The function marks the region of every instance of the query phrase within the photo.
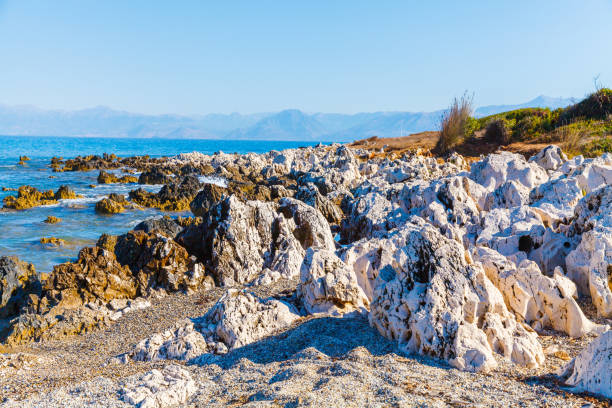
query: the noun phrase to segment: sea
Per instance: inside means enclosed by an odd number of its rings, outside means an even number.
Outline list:
[[[126,195],[131,190],[141,187],[156,193],[162,185],[115,184],[97,185],[98,170],[85,172],[53,172],[49,165],[52,157],[71,158],[93,154],[113,153],[120,157],[147,155],[152,157],[173,156],[178,154],[197,151],[206,154],[212,154],[220,151],[228,153],[259,153],[311,145],[316,142],[225,140],[148,139],[11,136],[0,136],[0,188],[17,188],[22,185],[30,185],[40,190],[56,190],[62,185],[67,185],[84,198],[68,200],[61,200],[58,204],[17,211],[0,210],[0,256],[11,255],[33,264],[38,272],[47,273],[52,271],[54,265],[76,259],[81,248],[95,243],[101,234],[123,234],[146,218],[166,214],[173,216],[191,214],[187,212],[162,212],[154,209],[136,210],[127,210],[123,213],[112,215],[100,215],[95,212],[95,203],[112,192]],[[60,246],[43,245],[40,241],[44,237],[54,237],[64,239],[65,245]],[[43,221],[50,215],[63,219],[59,224],[48,224]],[[31,160],[24,166],[18,164],[20,156],[28,156]],[[0,191],[0,200],[9,195],[15,195],[16,191]]]

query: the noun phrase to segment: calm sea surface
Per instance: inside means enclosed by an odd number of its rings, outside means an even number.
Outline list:
[[[51,157],[60,156],[66,159],[81,155],[114,153],[121,157],[137,155],[172,156],[181,153],[198,151],[209,155],[217,151],[245,153],[252,152],[258,153],[310,145],[311,142],[204,140],[134,139],[83,138],[61,137],[0,136],[0,187],[17,188],[22,185],[31,185],[41,190],[56,189],[63,184],[69,185],[77,194],[82,194],[84,198],[72,200],[61,200],[59,204],[20,211],[0,211],[0,255],[15,255],[25,261],[33,263],[39,272],[50,272],[55,264],[75,259],[81,247],[93,244],[102,233],[118,234],[126,232],[147,217],[163,214],[151,209],[130,211],[112,216],[102,216],[95,213],[94,208],[96,202],[111,192],[126,194],[131,190],[141,187],[157,192],[162,186],[142,186],[135,184],[117,184],[101,185],[90,189],[89,184],[96,184],[98,171],[54,173],[49,167]],[[67,245],[57,248],[40,245],[40,238],[51,236],[64,239]],[[49,215],[60,217],[63,222],[56,224],[47,224],[43,222]],[[19,157],[25,155],[32,159],[25,166],[17,165]],[[0,199],[17,192],[0,191]]]

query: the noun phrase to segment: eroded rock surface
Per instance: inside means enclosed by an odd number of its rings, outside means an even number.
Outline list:
[[[544,356],[536,334],[519,323],[506,307],[502,295],[487,277],[481,265],[473,263],[463,247],[456,242],[444,237],[435,229],[428,225],[408,223],[397,232],[401,237],[401,244],[391,266],[393,273],[388,275],[388,280],[375,288],[370,314],[370,321],[385,337],[397,339],[401,347],[407,351],[430,355],[446,359],[455,367],[471,371],[486,371],[498,366],[492,353],[498,353],[518,364],[534,367],[543,363]]]

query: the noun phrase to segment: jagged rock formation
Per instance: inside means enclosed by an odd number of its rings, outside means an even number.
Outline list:
[[[223,286],[248,282],[256,278],[264,272],[269,276],[274,273],[287,278],[294,278],[298,276],[305,249],[311,247],[319,247],[335,249],[334,241],[328,224],[323,216],[315,209],[297,200],[289,198],[282,198],[278,204],[272,202],[248,201],[244,202],[232,195],[217,204],[208,211],[201,225],[186,229],[178,236],[178,242],[197,255],[215,275],[218,283]]]
[[[524,328],[506,308],[501,293],[487,278],[481,265],[472,262],[468,254],[457,242],[444,237],[433,227],[416,218],[398,230],[386,244],[396,249],[387,279],[374,289],[374,298],[371,304],[370,321],[385,337],[397,339],[403,349],[447,359],[456,368],[473,371],[487,371],[497,366],[493,353],[499,353],[518,364],[534,367],[542,363],[544,356],[536,334]]]
[[[158,168],[154,168],[143,172],[139,175],[138,180],[138,184],[168,184],[173,181],[173,177],[167,174]]]
[[[544,366],[544,355],[537,333],[559,331],[577,339],[608,332],[603,318],[612,316],[611,270],[612,154],[593,159],[568,158],[554,145],[529,159],[507,152],[491,154],[469,165],[459,154],[441,160],[414,152],[401,155],[368,152],[335,145],[303,148],[263,154],[185,154],[169,159],[120,161],[142,171],[142,182],[165,182],[159,194],[136,189],[130,193],[131,202],[167,210],[191,210],[197,218],[145,220],[136,230],[117,237],[105,236],[74,263],[57,266],[39,297],[29,295],[23,312],[11,327],[11,341],[84,331],[118,317],[124,301],[157,292],[202,290],[216,285],[232,288],[202,317],[179,321],[170,329],[144,338],[128,355],[134,360],[151,361],[169,359],[209,362],[254,346],[271,334],[296,326],[300,313],[344,316],[340,321],[367,316],[372,327],[402,350],[441,358],[465,371],[490,371],[503,359],[520,365],[525,372]],[[585,357],[576,367],[575,384],[588,382],[584,373],[601,373],[598,358]],[[577,301],[578,294],[590,298],[601,318],[584,313]],[[267,298],[274,283],[289,287],[275,299]],[[226,178],[218,184],[201,184],[198,175]],[[107,158],[98,162],[110,169],[119,161]],[[84,168],[99,159],[75,161],[75,166]]]
[[[300,276],[299,295],[308,313],[324,313],[333,315],[346,313],[354,311],[366,311],[369,304],[369,300],[357,280],[354,271],[350,268],[329,249],[316,249],[308,248],[303,262]]]
[[[175,220],[169,217],[164,217],[152,217],[148,218],[140,223],[134,227],[134,231],[143,231],[148,234],[154,233],[158,233],[174,239],[184,228]]]
[[[567,275],[577,283],[580,293],[590,295],[599,314],[606,317],[612,317],[612,185],[607,185],[596,190],[584,197],[577,205],[575,211],[575,218],[571,226],[572,233],[581,234],[580,242],[576,249],[567,256]]]
[[[15,316],[27,305],[29,295],[37,296],[41,290],[41,284],[35,271],[33,265],[21,261],[15,257],[8,257],[4,256],[0,258],[0,319]]]

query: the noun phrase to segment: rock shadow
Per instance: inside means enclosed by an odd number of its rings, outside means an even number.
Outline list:
[[[190,364],[201,365],[215,364],[226,370],[238,363],[242,359],[247,359],[256,364],[265,364],[289,360],[309,348],[313,348],[333,359],[342,357],[356,348],[363,347],[374,356],[381,356],[391,354],[406,356],[420,363],[445,368],[450,368],[446,362],[431,357],[414,355],[407,355],[399,350],[396,341],[392,341],[385,338],[369,325],[367,317],[357,314],[341,318],[333,317],[325,317],[311,318],[288,330],[234,350],[224,355],[205,354],[189,361]]]

